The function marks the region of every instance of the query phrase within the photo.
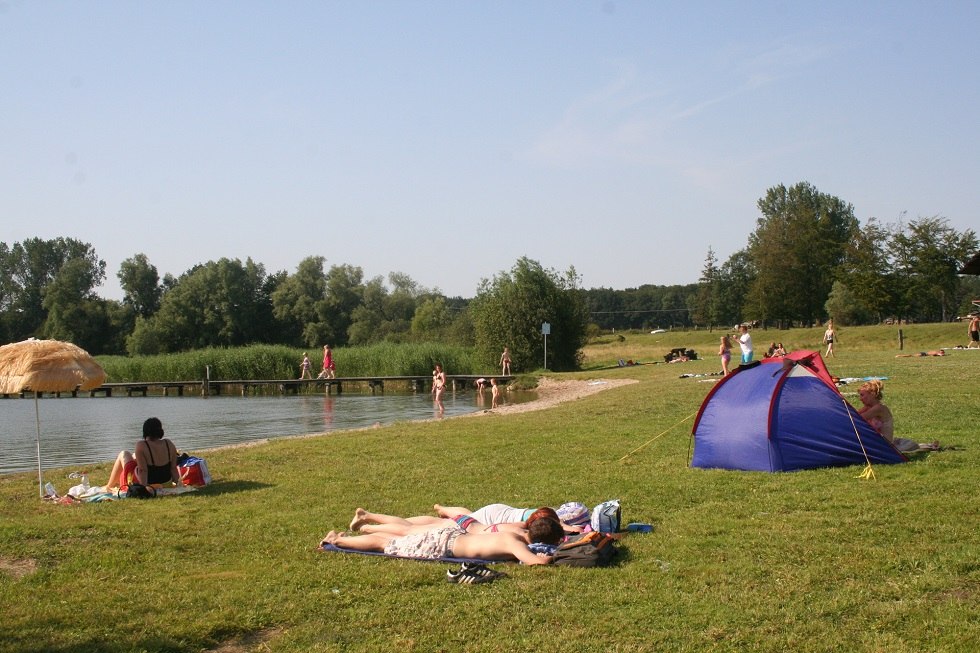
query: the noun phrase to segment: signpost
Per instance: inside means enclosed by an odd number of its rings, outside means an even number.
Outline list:
[[[543,322],[541,328],[541,332],[544,338],[544,369],[547,370],[547,337],[551,331],[551,325],[547,322]]]

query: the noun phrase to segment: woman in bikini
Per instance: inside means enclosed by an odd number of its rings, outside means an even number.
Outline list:
[[[136,444],[134,452],[122,451],[117,457],[110,474],[106,487],[119,487],[135,483],[146,485],[160,485],[172,482],[182,485],[177,468],[177,451],[175,445],[168,439],[164,438],[164,432],[161,421],[154,416],[143,422],[143,439]]]

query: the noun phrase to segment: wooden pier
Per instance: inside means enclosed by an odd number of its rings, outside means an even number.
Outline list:
[[[254,391],[271,390],[279,394],[297,394],[312,387],[327,394],[342,394],[345,386],[367,386],[373,394],[384,391],[386,384],[404,386],[417,393],[431,387],[432,379],[431,375],[420,376],[387,376],[342,377],[331,379],[293,379],[182,381],[106,383],[87,392],[89,397],[136,396],[146,397],[150,394],[168,396],[173,393],[180,397],[189,394],[207,396],[238,394],[245,396]],[[447,382],[453,391],[475,385],[477,380],[495,378],[501,385],[513,380],[513,376],[469,375],[447,375]],[[69,396],[77,398],[79,390],[69,392],[39,393],[40,398],[46,395],[53,397]],[[33,397],[33,392],[26,391],[15,395],[21,398]],[[12,396],[3,394],[4,399]]]

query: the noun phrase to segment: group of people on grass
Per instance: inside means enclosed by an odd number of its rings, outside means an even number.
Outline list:
[[[556,510],[549,507],[534,509],[517,508],[502,504],[491,504],[474,511],[464,507],[433,506],[437,516],[423,515],[405,518],[357,509],[349,526],[349,532],[329,531],[320,544],[357,551],[380,552],[397,556],[423,559],[466,558],[489,560],[515,560],[528,565],[549,564],[554,549],[568,533],[580,532],[584,529],[578,522],[589,514],[581,504],[568,503]],[[569,521],[565,523],[559,513],[564,512]]]

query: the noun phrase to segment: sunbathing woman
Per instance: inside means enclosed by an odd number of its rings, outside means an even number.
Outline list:
[[[551,507],[543,507],[531,513],[526,521],[489,524],[483,524],[472,516],[463,514],[451,519],[424,515],[405,518],[379,513],[373,513],[360,508],[356,509],[354,517],[349,526],[350,530],[370,534],[385,533],[395,535],[406,535],[431,530],[456,526],[467,533],[480,534],[500,532],[512,532],[520,534],[527,532],[533,522],[540,518],[547,517],[560,522],[557,514]]]
[[[516,508],[502,503],[497,503],[484,506],[474,511],[462,506],[444,506],[436,503],[433,508],[441,518],[456,519],[462,516],[470,516],[480,523],[486,525],[502,524],[520,522],[526,522],[535,511],[535,509]],[[583,528],[579,522],[567,522],[561,521],[562,525],[566,533],[575,533],[582,532]]]
[[[920,357],[937,356],[935,357],[945,356],[945,351],[941,349],[939,350],[932,350],[925,352],[920,352],[912,354],[899,354],[895,357]]]
[[[527,565],[547,564],[551,562],[551,556],[534,553],[528,547],[533,543],[559,544],[563,536],[560,524],[551,518],[541,518],[532,523],[531,528],[526,535],[508,532],[481,534],[469,534],[454,525],[401,536],[385,533],[353,535],[331,531],[323,538],[321,544],[331,544],[337,547],[361,551],[379,551],[391,555],[424,559],[436,559],[444,557],[472,558],[494,560],[515,559]]]
[[[874,428],[901,452],[909,452],[921,450],[939,450],[939,442],[919,443],[909,439],[894,437],[894,421],[893,416],[889,408],[881,402],[883,390],[883,383],[879,380],[873,380],[863,384],[859,389],[859,396],[863,406],[858,411],[870,424]]]

